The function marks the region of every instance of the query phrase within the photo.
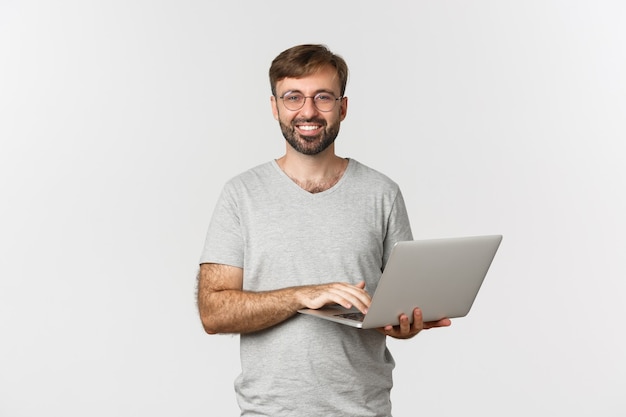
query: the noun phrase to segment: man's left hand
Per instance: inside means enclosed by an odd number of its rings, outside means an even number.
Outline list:
[[[421,309],[415,308],[413,312],[413,323],[410,323],[409,317],[404,314],[400,315],[400,323],[396,326],[387,326],[377,329],[380,332],[388,336],[399,339],[408,339],[413,337],[423,330],[438,327],[446,327],[451,325],[451,321],[449,319],[445,318],[438,321],[428,322],[423,322]]]

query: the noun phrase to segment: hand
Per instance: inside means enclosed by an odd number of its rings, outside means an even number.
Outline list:
[[[372,299],[365,290],[365,283],[363,281],[355,285],[341,282],[317,285],[298,287],[298,300],[305,308],[318,309],[330,304],[338,304],[346,308],[356,307],[361,313],[366,313]]]
[[[415,308],[413,312],[413,323],[411,324],[408,317],[403,313],[400,317],[400,324],[396,326],[392,326],[390,325],[377,329],[380,332],[385,335],[399,339],[408,339],[413,337],[423,330],[438,327],[446,327],[451,325],[451,321],[449,319],[445,318],[438,321],[428,322],[423,322],[421,309]]]

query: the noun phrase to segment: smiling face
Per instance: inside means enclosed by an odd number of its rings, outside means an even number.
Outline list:
[[[339,132],[340,124],[345,118],[347,111],[347,98],[339,99],[332,111],[322,112],[315,107],[312,97],[320,93],[331,93],[336,97],[341,96],[340,83],[335,69],[331,66],[326,66],[311,74],[300,78],[284,78],[276,83],[276,97],[272,96],[272,111],[275,119],[279,122],[283,135],[288,143],[295,151],[307,155],[316,155],[329,148],[334,142]],[[278,98],[288,92],[298,92],[308,97],[301,109],[293,111],[286,108],[282,99]]]

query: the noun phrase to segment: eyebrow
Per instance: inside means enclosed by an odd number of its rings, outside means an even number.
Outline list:
[[[337,97],[341,97],[340,95],[336,95],[333,90],[325,89],[319,89],[314,92],[313,95],[314,96],[321,93],[329,93]],[[299,93],[304,95],[304,94],[301,90],[297,89],[292,89],[286,91],[280,95],[279,96],[279,97],[283,97],[285,95],[289,93]]]

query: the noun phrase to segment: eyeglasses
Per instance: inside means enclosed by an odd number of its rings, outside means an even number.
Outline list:
[[[289,91],[284,94],[279,98],[283,100],[284,105],[288,110],[295,111],[300,110],[304,105],[307,98],[312,98],[314,106],[321,112],[328,112],[333,110],[337,101],[342,99],[344,97],[335,97],[332,93],[324,92],[319,93],[314,96],[304,96],[302,93]]]

